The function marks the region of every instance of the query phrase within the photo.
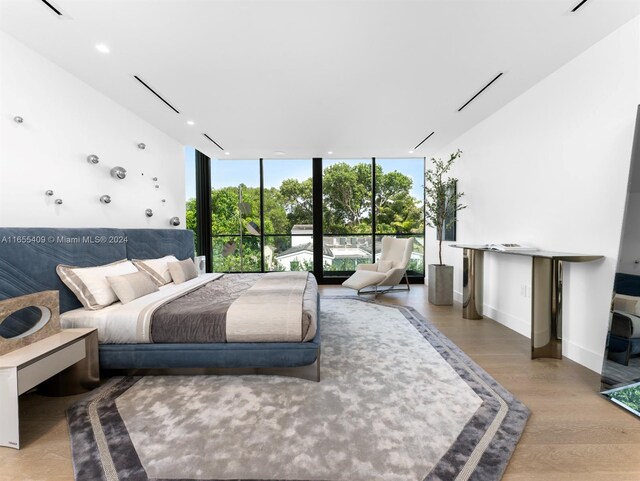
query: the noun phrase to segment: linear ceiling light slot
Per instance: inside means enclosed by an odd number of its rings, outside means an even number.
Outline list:
[[[575,6],[571,11],[573,13],[575,12],[585,4],[588,0],[583,0]]]
[[[224,148],[222,147],[214,140],[208,135],[205,133],[203,133],[203,137],[204,136],[213,143],[221,150],[224,151]]]
[[[422,144],[432,136],[434,135],[435,131],[433,131],[418,144],[415,146],[413,150],[417,150]]]
[[[63,13],[51,4],[49,1],[45,0],[41,0],[45,5],[59,16],[63,16]]]
[[[151,92],[176,113],[179,114],[180,112],[168,102],[154,90],[141,79],[136,75],[133,77]]]
[[[461,107],[458,110],[458,112],[462,111],[463,109],[475,99],[485,90],[491,85],[499,78],[503,75],[503,72],[501,72],[479,91]]]

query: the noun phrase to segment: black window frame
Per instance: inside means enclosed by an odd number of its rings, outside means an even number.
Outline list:
[[[196,149],[196,196],[197,236],[198,240],[196,248],[199,253],[207,253],[207,272],[212,272],[212,245],[214,237],[233,237],[233,234],[221,235],[213,235],[211,223],[212,214],[211,197],[211,159]],[[313,273],[319,284],[340,284],[354,272],[352,271],[332,271],[332,276],[325,275],[322,262],[323,256],[323,239],[326,235],[323,231],[323,192],[322,188],[323,168],[323,158],[315,157],[312,161],[313,238],[313,248],[314,268]],[[377,215],[375,206],[376,190],[376,157],[371,157],[371,164],[372,174],[371,178],[372,206],[372,232],[368,234],[344,234],[343,237],[354,237],[371,236],[372,260],[375,259],[377,237],[386,235],[397,236],[413,236],[425,238],[425,248],[423,252],[423,264],[425,272],[426,237],[424,232],[420,234],[410,233],[377,233]],[[264,251],[267,237],[289,236],[293,234],[265,234],[262,228],[259,241],[261,258],[259,271],[243,271],[247,273],[268,272],[265,268]],[[259,162],[260,186],[260,214],[261,226],[264,226],[264,159],[260,157]],[[409,282],[413,284],[423,284],[425,279],[425,273],[409,272]],[[423,204],[423,219],[424,217],[424,202]]]

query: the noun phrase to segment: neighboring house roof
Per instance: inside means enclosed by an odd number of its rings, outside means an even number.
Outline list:
[[[369,254],[371,254],[372,250],[371,245],[362,245],[364,246],[359,246],[360,249],[368,253]],[[375,253],[377,254],[381,253],[382,249],[382,243],[380,242],[376,242],[376,246]]]
[[[308,231],[313,231],[313,225],[311,224],[297,224],[292,226],[292,231],[294,230],[301,231],[299,230]]]
[[[309,241],[309,243],[297,245],[292,247],[288,249],[276,256],[277,260],[278,259],[296,254],[306,252],[313,254],[313,243]],[[334,257],[333,253],[331,249],[325,245],[323,245],[323,256],[328,257]]]

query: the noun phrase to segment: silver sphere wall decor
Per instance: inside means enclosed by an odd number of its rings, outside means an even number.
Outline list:
[[[112,168],[110,172],[111,176],[120,180],[125,179],[127,172],[123,167],[117,166],[113,168]]]
[[[171,226],[178,226],[180,225],[180,221],[179,217],[175,216],[171,218],[169,222]]]
[[[148,217],[152,217],[153,215],[153,210],[149,208],[145,210],[145,215]]]
[[[90,154],[86,159],[89,163],[94,165],[99,163],[99,158],[98,156],[94,154]]]
[[[57,199],[55,199],[55,204],[60,205],[64,204],[63,203],[63,200],[59,198]]]
[[[17,123],[20,124],[21,124],[25,121],[24,120],[21,116],[15,116],[13,120]]]
[[[45,190],[45,195],[48,196],[53,196],[54,194],[53,190],[47,190],[46,192]]]
[[[110,196],[105,194],[106,195],[102,195],[99,200],[100,200],[100,202],[104,204],[108,204],[111,202],[111,198]]]
[[[138,143],[137,146],[139,149],[144,150],[146,148],[146,144],[144,143]]]

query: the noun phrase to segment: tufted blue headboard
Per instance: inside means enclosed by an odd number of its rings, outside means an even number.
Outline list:
[[[45,290],[60,290],[60,313],[82,306],[73,294],[61,281],[55,271],[57,264],[63,264],[84,267],[105,264],[126,258],[147,259],[173,254],[180,260],[195,256],[193,231],[182,229],[124,229],[100,228],[0,228],[0,300]]]

